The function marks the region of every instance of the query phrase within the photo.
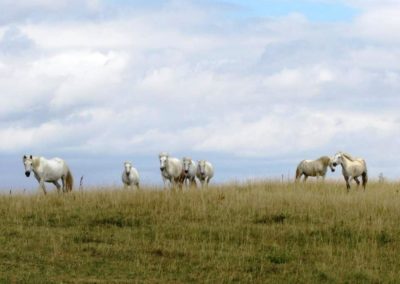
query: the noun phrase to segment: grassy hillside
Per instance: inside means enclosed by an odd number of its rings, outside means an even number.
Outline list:
[[[225,185],[204,190],[193,190],[185,192],[130,191],[110,188],[96,191],[58,195],[54,192],[48,195],[4,195],[0,197],[0,282],[86,282],[106,283],[151,282],[176,283],[199,282],[247,282],[270,283],[285,282],[298,283],[321,282],[331,283],[340,282],[397,282],[400,278],[400,184],[371,184],[364,193],[361,189],[347,193],[344,184],[284,184],[271,182]]]

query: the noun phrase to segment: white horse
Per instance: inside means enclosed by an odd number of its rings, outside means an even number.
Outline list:
[[[350,182],[353,178],[355,181],[359,187],[360,182],[358,177],[362,176],[362,183],[364,190],[365,190],[368,179],[367,168],[365,160],[361,158],[353,158],[350,154],[339,152],[335,154],[332,160],[332,163],[335,167],[340,164],[342,167],[342,173],[346,182],[346,186],[349,191],[350,187]]]
[[[199,161],[198,160],[198,165],[196,175],[199,180],[201,184],[201,185],[203,189],[205,184],[207,187],[210,180],[214,175],[214,170],[212,165],[210,162],[203,160]]]
[[[168,153],[163,152],[159,154],[160,168],[161,173],[164,183],[164,188],[166,188],[167,184],[166,184],[168,180],[170,183],[172,188],[175,188],[177,185],[180,189],[181,188],[184,180],[183,165],[182,161],[176,158],[172,157],[170,157]]]
[[[128,161],[124,162],[124,170],[122,174],[122,181],[124,185],[124,188],[128,188],[134,186],[136,186],[138,190],[139,188],[139,181],[140,179],[139,174],[136,168],[133,167],[131,162]]]
[[[184,157],[182,160],[183,164],[183,169],[185,178],[184,182],[187,186],[187,180],[189,184],[191,186],[196,186],[196,176],[197,168],[196,164],[192,159],[188,157]]]
[[[54,158],[49,160],[43,157],[39,157],[30,155],[23,155],[23,161],[25,169],[25,174],[28,178],[32,170],[35,177],[39,183],[39,187],[43,190],[44,194],[46,194],[45,182],[53,183],[56,187],[58,192],[60,192],[61,187],[58,182],[61,178],[62,184],[62,188],[63,192],[72,191],[73,185],[73,177],[70,170],[65,161],[59,158]]]
[[[327,170],[329,166],[332,172],[336,171],[335,170],[330,157],[326,156],[323,156],[316,160],[304,160],[299,163],[296,170],[296,176],[295,178],[297,182],[300,179],[303,174],[304,176],[303,182],[304,181],[305,182],[309,176],[315,177],[319,177],[321,176],[324,180]]]

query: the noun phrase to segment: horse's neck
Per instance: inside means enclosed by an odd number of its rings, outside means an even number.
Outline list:
[[[43,166],[43,164],[41,160],[41,157],[33,157],[32,160],[32,170],[36,173],[38,174]]]
[[[330,160],[331,159],[322,159],[321,162],[324,168],[328,167]]]
[[[351,161],[346,157],[342,156],[342,162],[341,164],[343,168],[347,168],[347,167]]]

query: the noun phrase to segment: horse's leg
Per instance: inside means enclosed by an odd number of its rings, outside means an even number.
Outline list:
[[[163,190],[166,190],[166,180],[163,176]]]
[[[182,188],[185,190],[186,190],[188,189],[188,185],[189,179],[185,177],[183,180],[182,184]]]
[[[346,187],[348,191],[350,190],[349,177],[348,176],[344,176],[344,178],[346,182]]]
[[[300,181],[303,174],[301,173],[297,173],[296,171],[296,175],[295,180],[296,182]]]
[[[303,182],[307,182],[306,181],[308,177],[309,176],[304,174]]]
[[[196,183],[195,178],[192,178],[190,182],[190,186],[193,188],[197,187],[196,186]]]
[[[357,184],[358,187],[360,185],[360,181],[359,181],[358,177],[355,177],[353,178]]]
[[[65,194],[66,190],[66,176],[65,176],[61,178],[62,184],[62,190]]]
[[[45,189],[44,179],[41,179],[39,183],[40,185],[40,187],[43,191],[45,195],[47,194],[46,187]]]
[[[56,187],[57,188],[57,192],[60,193],[61,185],[57,182],[59,181],[54,181],[53,183]]]
[[[207,190],[208,188],[208,187],[210,179],[209,177],[205,177],[207,178],[205,179]]]

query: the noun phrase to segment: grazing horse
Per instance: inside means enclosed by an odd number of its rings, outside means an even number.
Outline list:
[[[365,160],[361,158],[354,158],[349,154],[343,152],[339,152],[335,154],[332,160],[332,163],[335,167],[340,164],[342,167],[342,173],[346,182],[346,186],[348,191],[350,188],[350,182],[353,178],[359,187],[360,182],[358,177],[362,176],[362,185],[365,190],[368,179],[367,168]]]
[[[203,189],[205,184],[208,188],[208,184],[210,180],[214,175],[214,170],[212,165],[210,162],[203,160],[199,161],[198,160],[198,165],[196,175],[199,180],[201,184],[201,185]]]
[[[196,173],[197,169],[196,164],[191,158],[185,157],[182,159],[183,165],[183,169],[185,178],[184,182],[187,186],[187,181],[188,181],[190,186],[196,186],[196,180],[195,182],[196,177]]]
[[[170,157],[168,153],[163,152],[159,154],[160,168],[160,169],[164,184],[164,188],[166,188],[166,184],[168,180],[169,181],[172,188],[179,187],[181,190],[183,182],[185,178],[183,170],[183,165],[182,161],[176,158],[172,157]]]
[[[296,170],[296,178],[295,176],[296,181],[300,180],[301,176],[304,175],[304,177],[303,181],[305,182],[309,176],[316,177],[320,177],[320,176],[324,179],[327,171],[328,165],[333,173],[335,169],[329,156],[323,156],[316,160],[304,160],[299,163]]]
[[[138,190],[139,188],[139,178],[140,180],[139,174],[136,168],[133,167],[131,162],[127,161],[125,162],[124,163],[124,170],[122,174],[122,181],[124,185],[124,188],[128,188],[133,186],[133,185],[137,187]]]
[[[30,155],[23,155],[23,161],[25,169],[25,174],[28,178],[32,170],[35,177],[39,183],[39,187],[43,190],[44,194],[47,194],[44,182],[49,182],[53,183],[56,187],[58,192],[60,192],[61,187],[58,182],[61,178],[62,184],[62,188],[63,192],[72,191],[73,185],[73,177],[70,170],[65,161],[59,158],[47,159],[43,157],[39,157]]]

